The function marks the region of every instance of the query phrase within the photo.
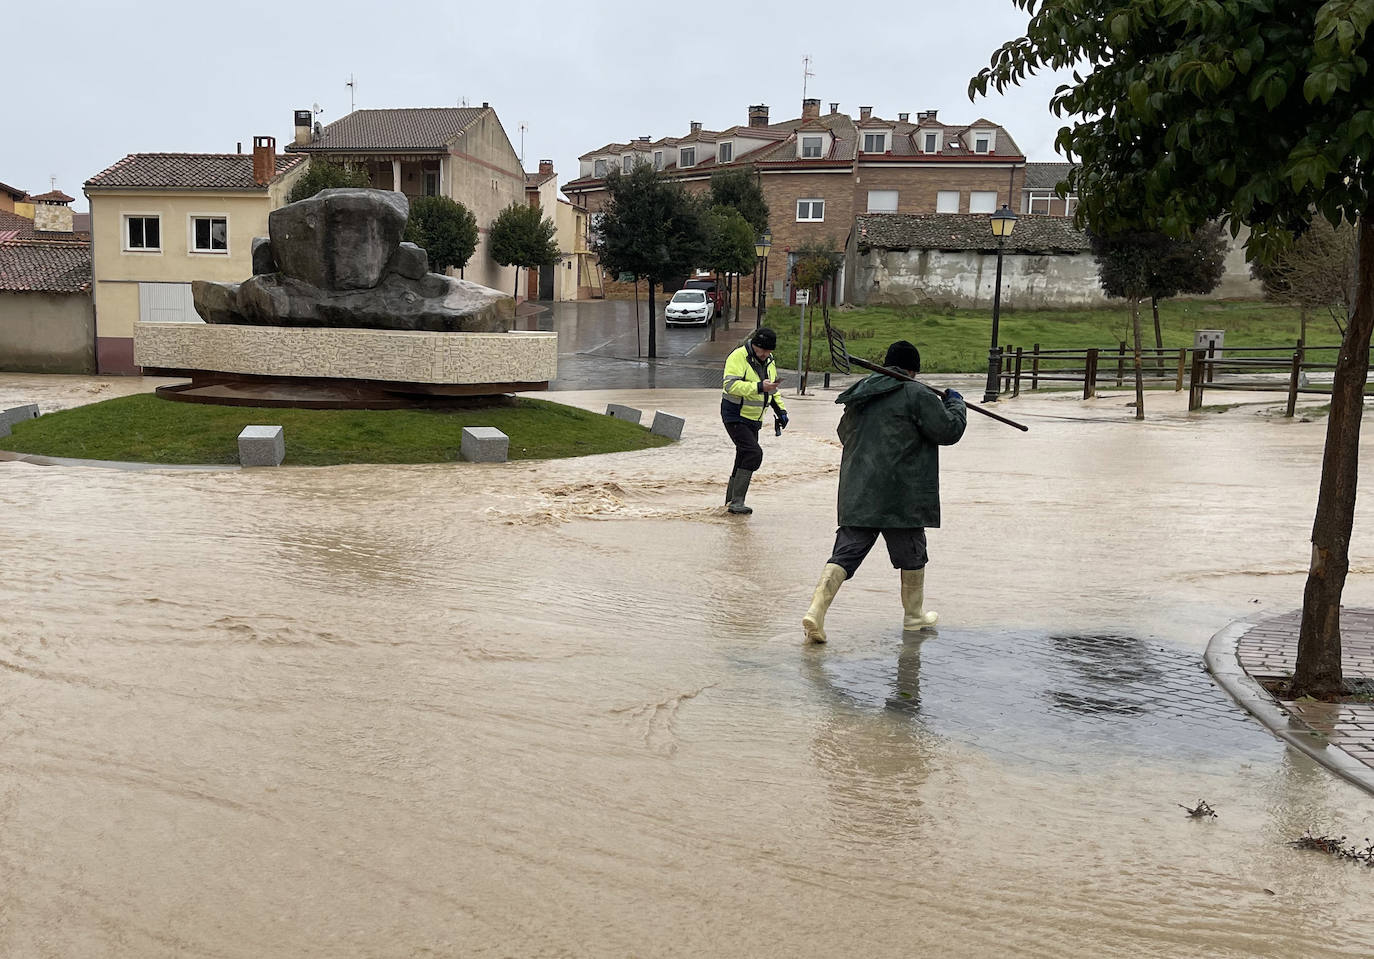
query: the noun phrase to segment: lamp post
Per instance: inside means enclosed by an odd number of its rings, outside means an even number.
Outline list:
[[[758,280],[758,301],[756,305],[756,329],[761,327],[765,310],[766,296],[766,278],[768,258],[772,240],[771,233],[766,230],[758,236],[755,247],[756,256],[760,261],[756,273]]]
[[[997,254],[992,317],[992,329],[988,365],[988,375],[983,399],[984,403],[996,402],[999,394],[999,380],[1001,364],[1001,354],[999,348],[999,338],[1000,298],[1002,275],[1003,249],[1005,238],[1011,235],[1015,228],[1017,217],[1006,204],[990,216],[991,231],[997,240]]]

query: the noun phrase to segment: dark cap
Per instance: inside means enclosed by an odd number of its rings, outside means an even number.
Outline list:
[[[895,342],[889,346],[884,361],[885,366],[916,372],[920,371],[920,355],[918,349],[908,341],[903,340]]]
[[[775,331],[770,328],[763,327],[755,331],[751,339],[752,344],[760,349],[773,350],[776,348],[777,338]]]

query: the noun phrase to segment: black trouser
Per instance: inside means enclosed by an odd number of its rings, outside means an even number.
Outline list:
[[[758,439],[762,421],[728,421],[723,424],[736,449],[734,470],[742,470],[755,471],[761,466],[763,451]]]
[[[924,528],[885,528],[842,526],[837,529],[834,550],[827,562],[840,566],[846,571],[846,578],[851,578],[862,563],[875,543],[879,534],[883,536],[893,567],[902,570],[912,570],[924,568],[928,562],[927,545]]]

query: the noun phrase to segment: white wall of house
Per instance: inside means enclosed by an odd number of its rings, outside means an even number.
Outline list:
[[[996,272],[996,255],[969,251],[914,250],[904,251],[873,249],[857,258],[851,299],[858,304],[930,305],[991,308]],[[1106,305],[1109,301],[1098,282],[1096,265],[1090,252],[1070,254],[1006,254],[1003,259],[1002,304],[1013,309]]]

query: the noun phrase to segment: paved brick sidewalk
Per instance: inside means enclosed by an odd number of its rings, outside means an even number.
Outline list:
[[[1264,689],[1263,683],[1290,678],[1295,667],[1301,612],[1294,612],[1250,623],[1236,623],[1216,635],[1208,649],[1208,664],[1218,681],[1250,711],[1282,738],[1345,777],[1374,793],[1374,703],[1325,703],[1276,699]],[[1343,608],[1341,620],[1343,677],[1354,688],[1374,695],[1374,608]]]

